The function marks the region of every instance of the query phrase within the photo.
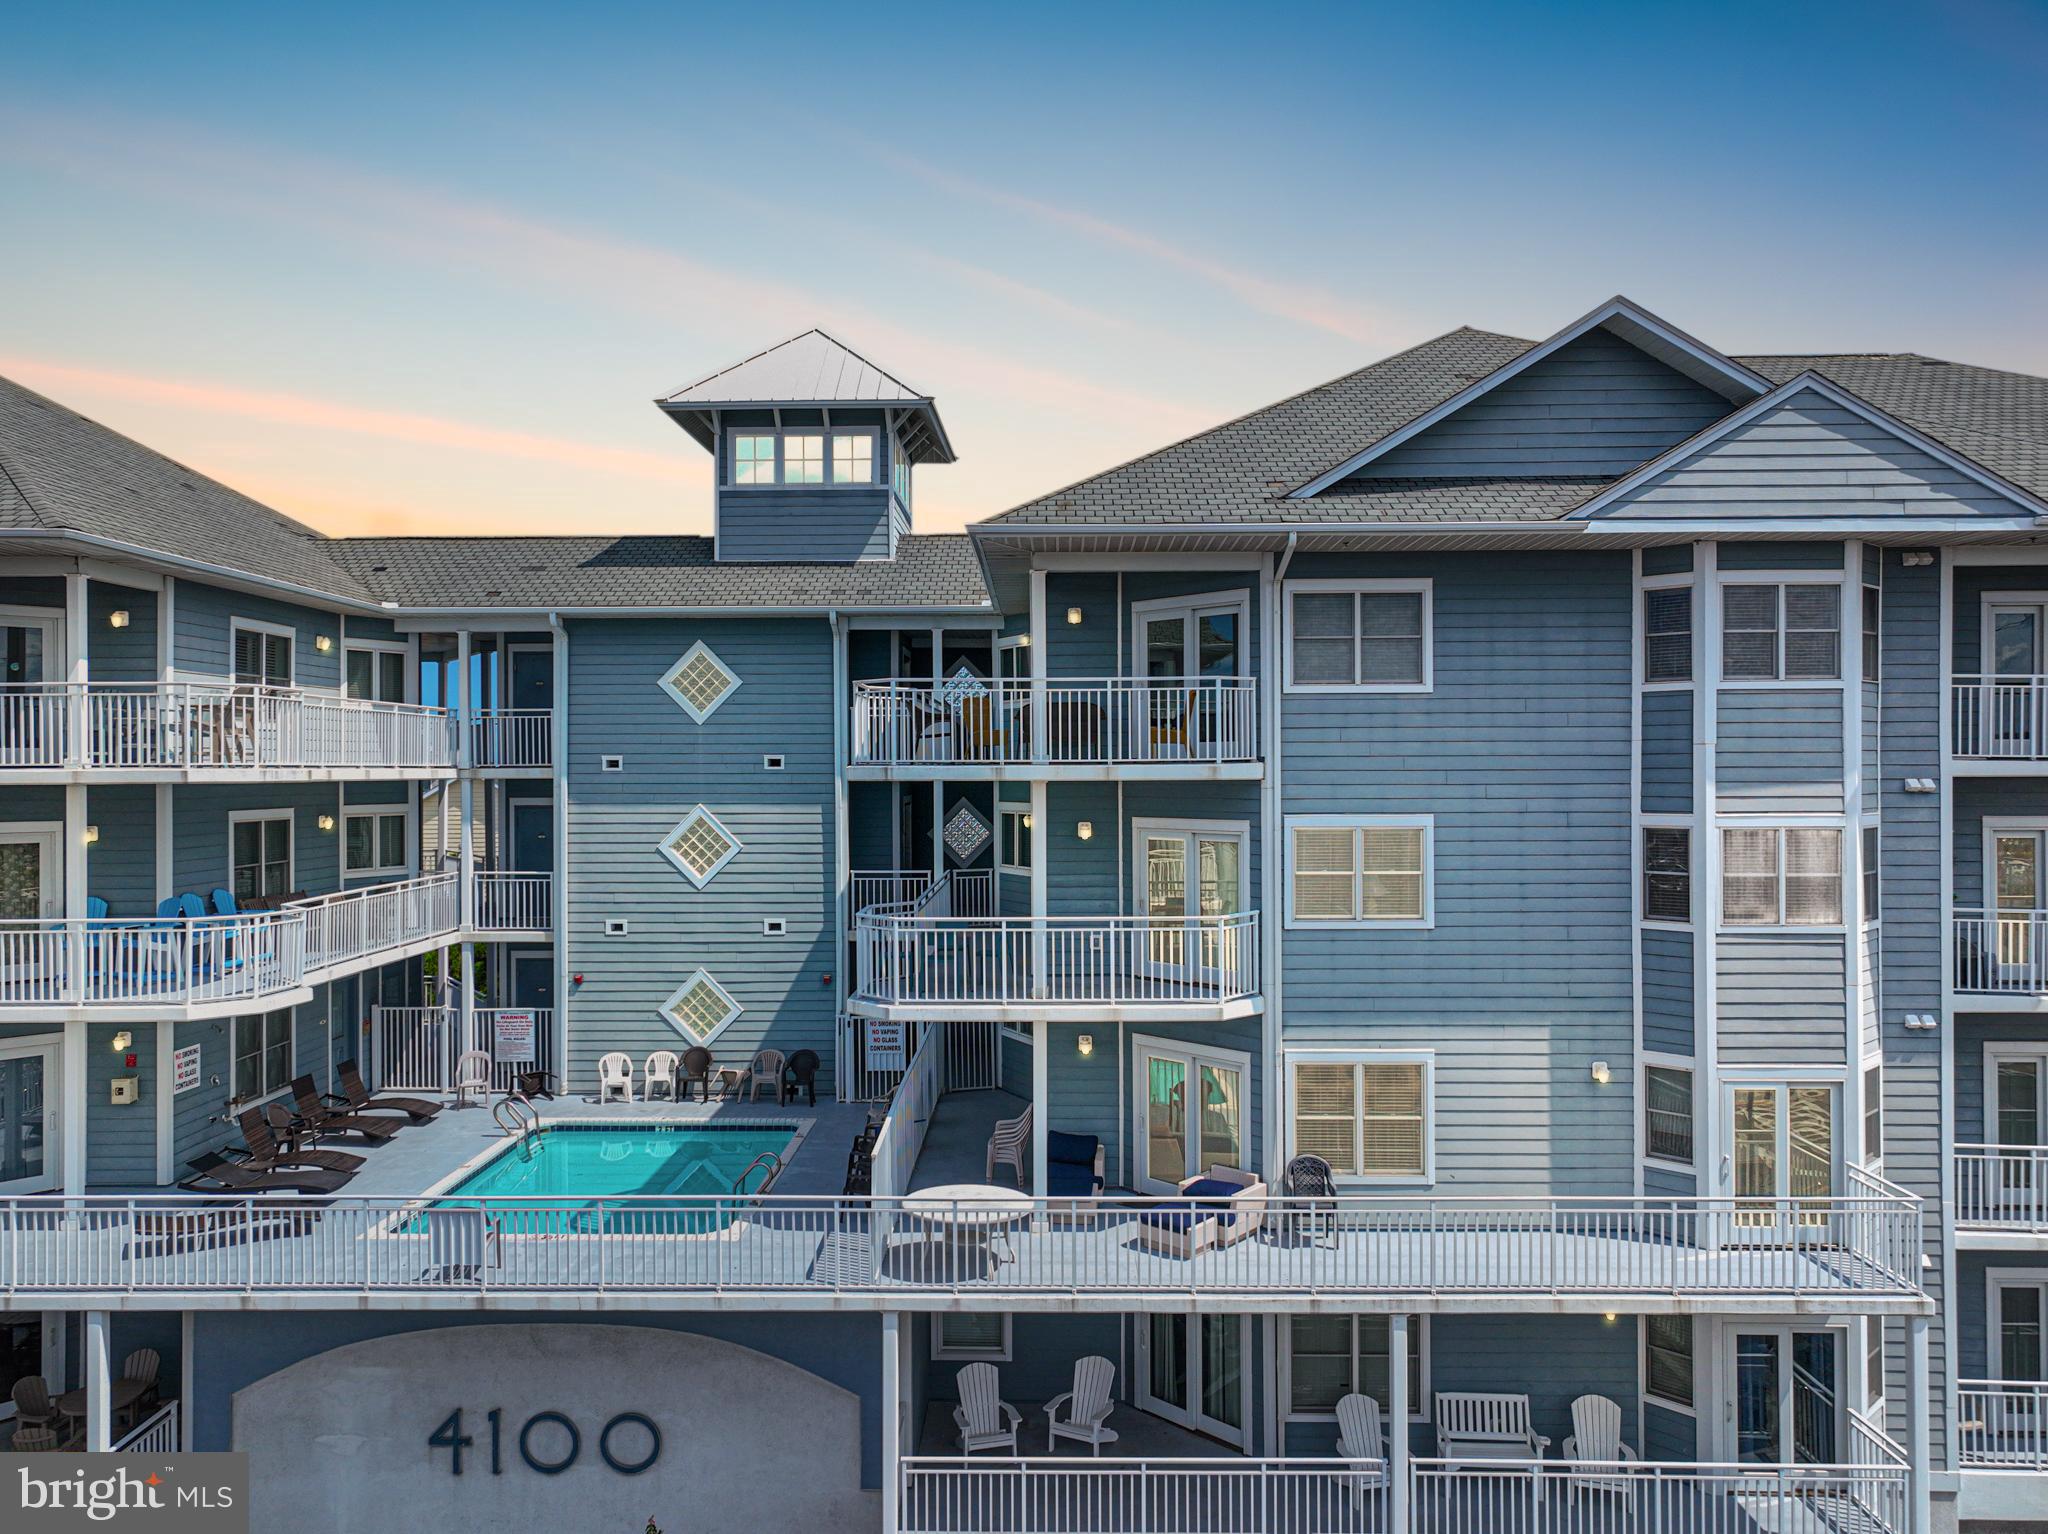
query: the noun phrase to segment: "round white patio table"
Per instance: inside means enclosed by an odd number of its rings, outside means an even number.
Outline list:
[[[901,1202],[904,1213],[940,1230],[956,1233],[963,1247],[979,1247],[992,1268],[1002,1261],[994,1245],[1004,1229],[1029,1216],[1034,1204],[1029,1194],[999,1185],[963,1183],[934,1186],[906,1195]]]

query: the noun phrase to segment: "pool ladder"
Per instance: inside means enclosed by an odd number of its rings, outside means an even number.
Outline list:
[[[735,1195],[744,1194],[746,1180],[756,1169],[766,1164],[767,1174],[756,1193],[764,1193],[774,1183],[783,1167],[783,1160],[775,1151],[763,1151],[755,1157],[736,1179],[732,1190]]]
[[[519,1136],[539,1128],[538,1114],[528,1099],[516,1090],[507,1092],[492,1108],[492,1116],[507,1136]]]

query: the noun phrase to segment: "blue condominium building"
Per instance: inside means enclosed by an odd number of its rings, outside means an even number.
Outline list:
[[[15,1449],[247,1450],[258,1528],[861,1529],[910,1534],[1536,1534],[1904,1534],[2048,1516],[2048,381],[1906,353],[1731,356],[1619,297],[1539,341],[1463,328],[949,535],[916,531],[917,482],[956,456],[935,397],[814,330],[654,401],[713,466],[713,535],[329,538],[23,388],[0,382],[0,1388]]]

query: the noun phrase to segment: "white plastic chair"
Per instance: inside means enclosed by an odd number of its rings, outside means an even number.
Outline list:
[[[680,1058],[674,1051],[658,1050],[648,1056],[644,1065],[642,1093],[644,1099],[651,1102],[655,1099],[657,1086],[664,1088],[667,1097],[673,1101],[677,1096],[677,1072]]]
[[[489,1054],[481,1049],[464,1052],[458,1059],[454,1093],[455,1104],[458,1108],[470,1105],[473,1098],[479,1106],[487,1101],[491,1088],[492,1062]]]
[[[1076,1361],[1072,1390],[1048,1401],[1044,1409],[1048,1418],[1048,1452],[1056,1448],[1056,1440],[1062,1437],[1089,1444],[1097,1457],[1103,1444],[1116,1442],[1118,1434],[1104,1425],[1114,1406],[1110,1397],[1115,1369],[1110,1360],[1092,1354]]]
[[[1353,1392],[1344,1396],[1337,1403],[1336,1414],[1340,1429],[1338,1448],[1339,1457],[1349,1463],[1347,1478],[1355,1501],[1361,1503],[1367,1490],[1385,1490],[1389,1482],[1390,1446],[1377,1399]]]
[[[986,1180],[992,1182],[998,1165],[1009,1165],[1014,1172],[1018,1187],[1022,1187],[1025,1175],[1025,1163],[1029,1156],[1032,1136],[1033,1106],[1027,1105],[1025,1111],[1015,1118],[997,1121],[987,1146]]]
[[[633,1101],[633,1064],[630,1056],[622,1052],[611,1052],[602,1056],[598,1064],[600,1079],[600,1103],[611,1101],[616,1093],[619,1099],[629,1103]]]
[[[963,1366],[957,1377],[960,1403],[952,1412],[960,1434],[963,1455],[989,1448],[1007,1448],[1014,1457],[1017,1453],[1017,1434],[1021,1421],[1020,1412],[1000,1398],[998,1371],[992,1363],[978,1362]]]
[[[1626,1495],[1631,1491],[1629,1472],[1612,1468],[1617,1464],[1633,1464],[1638,1456],[1621,1439],[1622,1409],[1609,1398],[1590,1394],[1577,1398],[1572,1404],[1573,1435],[1567,1437],[1562,1445],[1563,1458],[1568,1462],[1567,1487],[1576,1490]]]

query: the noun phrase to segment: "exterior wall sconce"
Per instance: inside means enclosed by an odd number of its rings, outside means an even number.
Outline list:
[[[1029,648],[1031,643],[1031,636],[1027,633],[1018,637],[1017,643],[1020,648]]]
[[[314,646],[317,652],[323,654],[330,653],[335,645],[332,636],[320,635],[314,639]]]
[[[109,622],[111,627],[118,630],[127,628],[130,623],[130,614],[128,610],[122,609],[111,612],[109,616]]]
[[[1604,1060],[1595,1060],[1591,1066],[1591,1078],[1595,1084],[1606,1085],[1611,1081],[1611,1073],[1609,1063]]]
[[[335,817],[330,814],[323,814],[317,817],[317,824],[320,831],[325,832],[331,832],[335,829],[336,823]]]
[[[1078,1053],[1084,1057],[1092,1056],[1094,1045],[1092,1034],[1080,1034],[1077,1043]]]
[[[1920,551],[1909,551],[1901,554],[1901,565],[1908,568],[1923,567],[1933,565],[1935,556],[1932,552]]]
[[[89,846],[97,843],[100,838],[100,832],[97,825],[87,825],[84,830],[83,839],[85,844]]]
[[[1923,777],[1907,777],[1903,785],[1906,793],[1925,794],[1938,792],[1939,786],[1936,779]]]
[[[115,1033],[112,1040],[112,1052],[119,1054],[127,1051],[133,1046],[133,1034],[127,1030],[122,1030]]]
[[[1079,626],[1083,621],[1083,610],[1077,606],[1070,606],[1066,611],[1066,622],[1071,626]]]
[[[1092,839],[1094,832],[1092,821],[1084,820],[1077,823],[1076,833],[1079,839],[1085,842]]]

